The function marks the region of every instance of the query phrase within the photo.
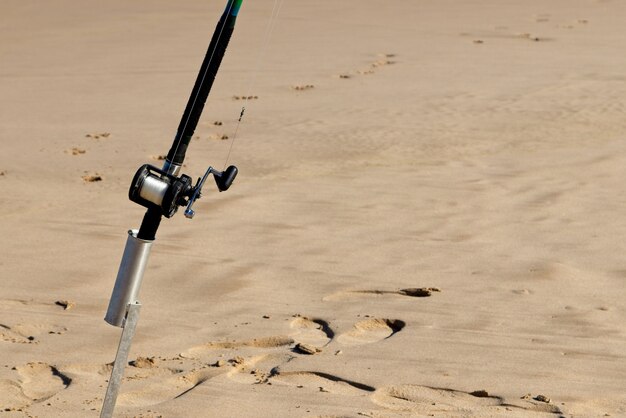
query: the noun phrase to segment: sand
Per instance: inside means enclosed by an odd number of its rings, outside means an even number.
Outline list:
[[[143,306],[116,412],[119,417],[572,417],[626,416],[626,230],[624,180],[626,176],[626,3],[606,0],[502,1],[310,2],[285,1],[266,49],[263,40],[273,1],[244,2],[235,33],[192,143],[184,172],[196,178],[210,165],[222,167],[232,143],[242,105],[247,107],[228,161],[238,166],[241,174],[226,194],[208,187],[191,222],[179,214],[161,225],[140,295]],[[5,0],[0,7],[0,192],[0,281],[0,417],[97,417],[121,331],[103,321],[128,229],[138,228],[144,209],[127,200],[127,188],[137,167],[145,163],[162,164],[220,11],[222,2],[112,1],[105,2]]]

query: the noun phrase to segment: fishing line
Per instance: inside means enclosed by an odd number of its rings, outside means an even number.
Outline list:
[[[246,110],[246,106],[248,101],[251,96],[251,91],[255,84],[261,64],[264,62],[263,57],[268,56],[266,54],[271,37],[276,25],[277,19],[284,1],[285,0],[275,0],[269,20],[266,29],[264,37],[264,42],[259,50],[252,66],[253,70],[248,80],[248,84],[244,98],[244,104],[241,109],[227,155],[224,164],[224,169],[226,168],[244,115]]]

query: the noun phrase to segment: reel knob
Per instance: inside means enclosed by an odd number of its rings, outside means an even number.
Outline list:
[[[230,187],[238,173],[237,166],[232,165],[222,172],[213,171],[214,176],[217,187],[220,192],[226,191]]]

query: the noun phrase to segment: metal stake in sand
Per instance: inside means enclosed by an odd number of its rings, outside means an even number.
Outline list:
[[[128,356],[138,320],[141,303],[128,304],[128,311],[113,367],[109,381],[105,398],[101,412],[100,418],[109,418],[113,416],[114,409],[121,384],[121,380],[123,376],[125,364],[127,363]]]
[[[152,245],[163,216],[170,219],[177,211],[179,206],[186,206],[185,216],[190,219],[196,214],[192,208],[195,201],[201,197],[202,188],[209,175],[213,174],[219,192],[228,190],[238,173],[236,166],[230,166],[222,172],[210,167],[194,186],[191,177],[180,173],[187,149],[194,132],[233,31],[236,19],[243,0],[228,0],[226,8],[219,21],[212,38],[174,139],[162,169],[147,164],[140,167],[132,180],[129,192],[130,200],[147,208],[140,229],[130,231],[106,315],[105,322],[123,329],[101,413],[101,418],[108,418],[112,417],[139,315],[141,305],[138,300],[138,295]]]

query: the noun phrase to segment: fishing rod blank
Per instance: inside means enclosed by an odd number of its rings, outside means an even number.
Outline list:
[[[129,231],[126,244],[105,318],[105,322],[123,329],[102,409],[100,418],[108,418],[112,417],[124,370],[138,318],[141,305],[138,299],[138,294],[155,236],[163,216],[170,219],[177,211],[179,206],[186,206],[185,216],[190,219],[194,216],[193,203],[202,196],[202,188],[209,175],[213,175],[219,192],[226,191],[231,186],[238,172],[236,166],[230,166],[222,172],[210,167],[194,186],[190,176],[183,174],[179,175],[189,143],[195,130],[235,26],[236,19],[243,0],[228,0],[226,8],[217,25],[182,117],[177,132],[162,169],[147,164],[140,167],[133,178],[129,191],[130,200],[147,208],[140,229]]]

